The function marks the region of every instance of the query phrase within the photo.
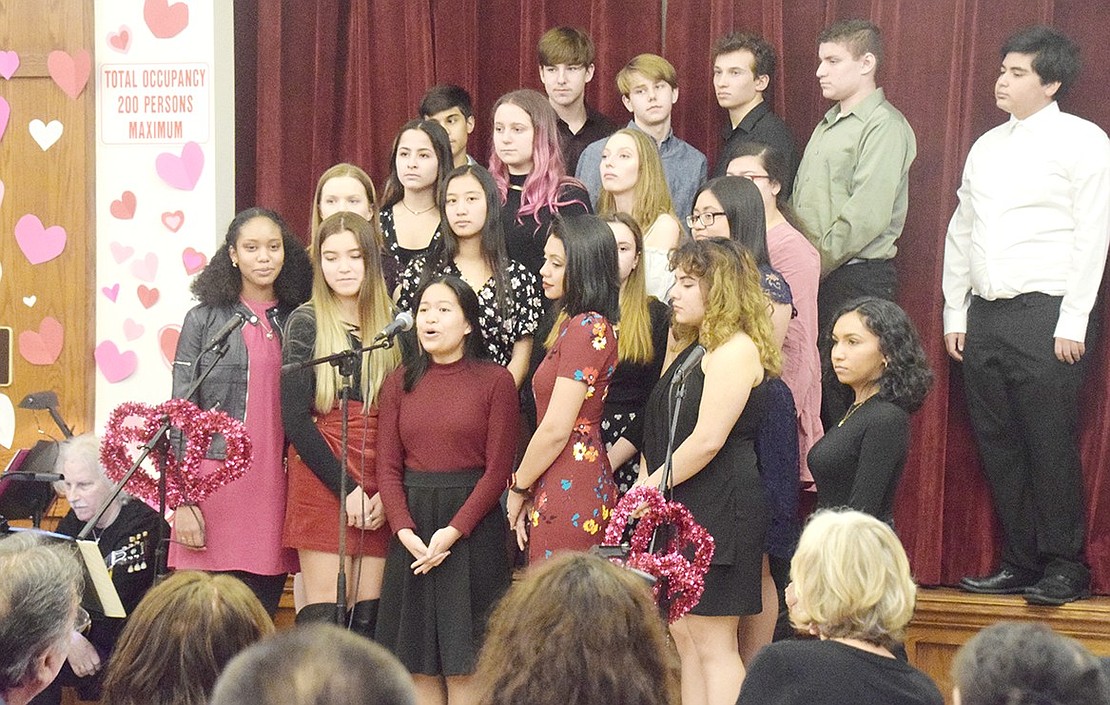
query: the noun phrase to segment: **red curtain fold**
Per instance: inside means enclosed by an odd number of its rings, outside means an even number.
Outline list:
[[[817,34],[831,20],[849,17],[871,18],[884,29],[886,55],[879,77],[888,97],[907,117],[918,137],[918,157],[911,171],[910,212],[896,261],[901,281],[900,302],[917,324],[937,378],[934,389],[913,423],[913,443],[897,505],[896,522],[918,578],[923,584],[954,584],[962,575],[990,571],[997,557],[997,527],[969,428],[959,365],[947,360],[942,342],[940,285],[944,236],[966,155],[975,139],[1007,116],[995,107],[991,91],[1003,40],[1017,29],[1039,22],[1054,23],[1083,47],[1085,70],[1062,107],[1110,128],[1110,103],[1104,99],[1110,63],[1103,36],[1110,23],[1110,4],[1052,1],[1001,3],[978,0],[748,0],[672,0],[656,3],[632,0],[406,0],[348,3],[337,0],[237,0],[238,200],[241,207],[258,204],[276,208],[300,232],[306,232],[314,180],[329,164],[346,159],[361,164],[379,184],[387,172],[390,146],[398,125],[413,115],[423,90],[437,82],[457,82],[475,97],[477,123],[470,152],[481,162],[488,160],[490,107],[501,94],[522,86],[540,89],[534,47],[543,30],[562,23],[590,31],[598,47],[597,70],[586,99],[621,124],[628,119],[613,82],[617,70],[637,52],[662,52],[679,70],[680,96],[674,115],[675,132],[714,159],[724,115],[713,98],[710,54],[713,41],[726,32],[740,29],[763,33],[780,52],[771,102],[803,148],[816,122],[828,108],[815,80]],[[1082,448],[1089,511],[1087,550],[1097,592],[1110,595],[1110,472],[1103,460],[1110,448],[1110,379],[1106,335],[1092,347],[1083,405]],[[1102,306],[1094,315],[1109,330],[1110,309]]]

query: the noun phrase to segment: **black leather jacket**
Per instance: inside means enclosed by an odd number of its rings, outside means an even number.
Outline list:
[[[244,325],[251,325],[256,316],[243,304],[239,302],[232,306],[214,307],[202,304],[193,308],[186,314],[176,350],[172,373],[172,397],[177,398],[183,397],[195,379],[210,364],[215,352],[203,349],[206,343],[236,312],[241,314],[249,321]],[[245,417],[249,362],[241,329],[228,336],[228,353],[218,362],[192,398],[199,408],[206,410],[216,408],[239,420]],[[280,339],[288,313],[276,306],[267,310],[266,314],[269,324]],[[215,435],[206,457],[220,459],[225,458],[226,446],[223,438]],[[172,433],[171,437],[176,446],[181,444],[180,434]]]

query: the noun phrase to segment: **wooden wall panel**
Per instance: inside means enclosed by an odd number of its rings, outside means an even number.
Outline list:
[[[19,68],[9,81],[0,78],[0,94],[10,105],[10,119],[0,143],[0,180],[5,184],[0,209],[0,325],[13,328],[13,384],[0,389],[16,405],[28,393],[51,389],[58,393],[62,417],[79,432],[91,429],[93,404],[93,344],[94,326],[93,265],[94,259],[92,191],[94,148],[93,109],[93,75],[77,100],[67,96],[48,74],[47,57],[51,51],[62,50],[70,54],[92,47],[93,0],[5,0],[0,3],[0,51],[16,51],[20,58]],[[38,216],[45,226],[62,225],[68,237],[60,257],[33,266],[15,241],[14,231],[17,220],[29,212]],[[62,323],[63,341],[60,354],[52,364],[32,365],[19,353],[19,334],[39,332],[42,321],[49,317]],[[46,412],[33,412],[17,408],[15,438],[11,450],[0,446],[0,462],[5,464],[16,448],[27,447],[45,435],[59,438],[61,434]],[[62,122],[62,137],[45,153],[29,134],[28,125],[33,119]]]

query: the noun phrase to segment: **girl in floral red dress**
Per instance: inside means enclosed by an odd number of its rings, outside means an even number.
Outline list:
[[[583,550],[600,543],[616,498],[616,488],[600,430],[604,401],[617,359],[617,346],[613,325],[619,321],[619,280],[615,239],[606,224],[596,216],[557,216],[543,252],[545,261],[541,274],[545,297],[559,302],[560,316],[547,343],[549,351],[532,378],[539,422],[514,479],[508,499],[508,516],[522,550],[528,545],[530,562],[544,560],[559,550]]]

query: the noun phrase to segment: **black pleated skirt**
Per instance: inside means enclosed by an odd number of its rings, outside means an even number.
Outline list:
[[[415,560],[396,536],[392,538],[387,556],[375,638],[394,653],[411,673],[429,675],[466,675],[473,672],[489,613],[510,584],[510,569],[505,548],[508,526],[499,506],[495,506],[479,523],[468,537],[461,538],[454,544],[448,557],[427,574],[415,575],[409,565]],[[447,525],[467,499],[481,475],[481,469],[453,472],[422,472],[406,470],[404,480],[410,513],[417,526],[416,534],[426,543],[435,531]]]

